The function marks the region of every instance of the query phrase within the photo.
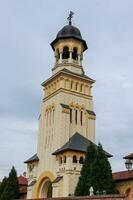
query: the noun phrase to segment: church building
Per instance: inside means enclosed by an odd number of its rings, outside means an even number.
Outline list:
[[[87,147],[91,142],[95,143],[95,124],[96,116],[93,109],[93,103],[92,88],[95,81],[86,75],[83,68],[82,63],[84,57],[84,53],[87,49],[86,41],[83,39],[80,31],[77,27],[73,26],[71,20],[73,12],[72,14],[71,11],[68,20],[68,25],[64,26],[57,34],[56,38],[52,41],[51,46],[52,47],[55,59],[55,63],[52,69],[52,75],[42,83],[44,95],[42,100],[41,113],[39,118],[38,139],[37,153],[27,160],[25,162],[27,165],[28,191],[27,198],[61,197],[66,197],[74,194],[75,188],[77,184],[84,159]]]

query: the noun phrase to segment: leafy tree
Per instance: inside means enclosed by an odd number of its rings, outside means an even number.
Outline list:
[[[97,154],[94,164],[93,162],[92,179],[92,186],[94,190],[95,194],[97,192],[95,191],[103,192],[103,191],[107,193],[108,194],[112,194],[116,193],[115,184],[112,177],[112,172],[110,164],[104,150],[103,149],[101,144],[98,144],[97,153]]]
[[[0,185],[0,200],[1,198],[1,197],[6,186],[8,178],[7,180],[7,177],[4,177]]]
[[[8,179],[4,190],[1,196],[0,200],[10,200],[19,198],[19,186],[18,184],[17,173],[14,167],[13,166],[9,174],[9,178]]]
[[[93,168],[93,164],[96,156],[96,146],[92,143],[91,142],[87,149],[87,151],[83,165],[82,169],[81,170],[81,175],[80,175],[78,183],[75,190],[75,196],[84,196],[89,194],[89,189],[91,186],[91,180],[92,176],[91,176]]]

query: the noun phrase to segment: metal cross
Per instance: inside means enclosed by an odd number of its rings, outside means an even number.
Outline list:
[[[74,14],[74,12],[70,11],[69,15],[67,19],[69,21],[69,25],[73,24],[72,23],[72,18]]]

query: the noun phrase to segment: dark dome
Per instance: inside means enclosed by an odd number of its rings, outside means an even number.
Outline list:
[[[54,45],[59,39],[72,38],[76,39],[82,42],[84,46],[84,52],[87,48],[87,45],[85,40],[83,40],[79,29],[76,27],[71,25],[67,25],[63,27],[58,33],[55,40],[51,43],[51,45],[54,51]]]
[[[71,25],[67,25],[63,27],[58,33],[56,37],[57,38],[68,38],[72,37],[82,40],[82,37],[79,29]]]

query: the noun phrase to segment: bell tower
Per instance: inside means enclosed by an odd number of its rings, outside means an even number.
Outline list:
[[[91,91],[95,81],[86,75],[85,75],[82,64],[84,50],[87,50],[87,46],[86,42],[82,37],[80,31],[77,27],[73,26],[71,21],[73,13],[71,11],[68,18],[69,24],[63,27],[58,33],[55,40],[51,44],[55,58],[55,63],[52,69],[52,76],[42,83],[44,94],[42,101],[41,113],[39,119],[37,154],[36,154],[26,161],[28,173],[28,198],[59,197],[69,196],[70,194],[74,194],[74,192],[80,173],[87,147],[91,142],[95,142],[95,124],[96,116],[93,110],[93,97]]]
[[[87,49],[87,45],[85,40],[83,40],[79,29],[73,26],[71,20],[74,13],[70,12],[68,19],[69,21],[69,25],[64,26],[58,33],[55,40],[51,43],[52,48],[53,48],[55,59],[55,65],[52,70],[54,74],[63,69],[67,69],[75,73],[80,74],[84,74],[84,71],[82,65],[83,56],[83,52]]]

